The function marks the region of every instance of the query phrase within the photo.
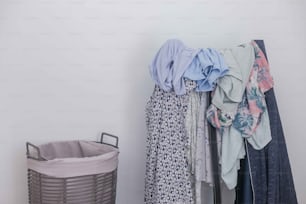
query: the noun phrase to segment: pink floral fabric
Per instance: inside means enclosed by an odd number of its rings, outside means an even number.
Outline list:
[[[273,87],[273,79],[270,73],[269,65],[262,51],[254,41],[250,42],[253,46],[255,51],[255,61],[252,69],[251,70],[249,81],[247,84],[246,89],[241,102],[238,107],[237,113],[233,121],[233,126],[242,133],[242,136],[246,137],[250,137],[254,133],[258,126],[260,122],[262,113],[266,110],[266,105],[264,93]]]

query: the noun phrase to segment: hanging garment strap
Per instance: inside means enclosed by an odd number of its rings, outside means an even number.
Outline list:
[[[208,129],[210,144],[211,157],[213,158],[211,159],[212,163],[213,179],[214,185],[214,204],[221,204],[221,194],[219,169],[219,165],[218,148],[217,141],[216,130],[209,122],[208,127]],[[210,104],[211,102],[211,94],[209,93],[207,98],[209,100],[207,104]]]

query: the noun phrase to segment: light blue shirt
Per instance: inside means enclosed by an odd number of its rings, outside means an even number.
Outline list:
[[[197,91],[207,92],[208,91],[212,91],[215,87],[217,79],[224,76],[228,71],[229,69],[225,62],[223,58],[218,51],[215,50],[210,48],[206,48],[208,49],[200,49],[200,50],[195,57],[184,74],[184,77],[193,80],[197,82]]]
[[[177,95],[182,95],[186,93],[184,81],[184,77],[197,82],[197,86],[196,90],[201,91],[212,91],[218,78],[224,76],[228,69],[223,59],[222,55],[213,49],[194,49],[186,47],[180,40],[174,39],[166,41],[159,50],[150,65],[150,73],[152,78],[159,87],[166,91],[174,90]]]

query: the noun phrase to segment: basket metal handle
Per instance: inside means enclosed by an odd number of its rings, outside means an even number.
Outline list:
[[[108,133],[102,132],[101,136],[100,141],[101,144],[105,144],[110,145],[114,147],[118,148],[118,144],[119,140],[118,136],[113,135]],[[104,135],[105,136],[111,137],[115,139],[115,145],[113,144],[108,143],[104,142],[104,137],[105,139]]]
[[[26,142],[26,152],[27,158],[28,158],[41,161],[42,160],[46,160],[42,158],[41,155],[39,147],[38,147],[35,145],[29,142]],[[37,157],[33,157],[35,156],[31,155],[30,150],[30,146],[33,150],[34,148],[37,153]]]

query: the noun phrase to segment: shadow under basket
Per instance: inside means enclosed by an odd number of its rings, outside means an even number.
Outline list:
[[[118,165],[118,137],[106,133],[102,133],[100,142],[78,141],[69,141],[53,142],[37,146],[30,143],[26,144],[27,151],[28,175],[28,182],[29,204],[115,204],[116,200],[117,167]],[[105,136],[111,137],[115,139],[115,145],[107,144],[103,141]]]

